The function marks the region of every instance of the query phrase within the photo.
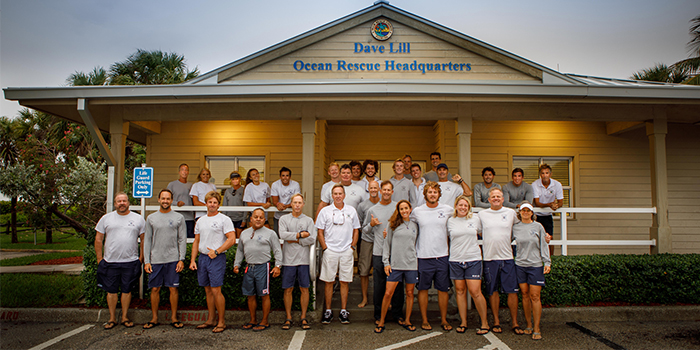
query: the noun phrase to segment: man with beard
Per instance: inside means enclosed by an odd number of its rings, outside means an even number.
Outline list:
[[[143,245],[138,244],[140,238],[142,243],[145,231],[145,221],[140,215],[130,212],[128,196],[122,192],[115,195],[115,211],[105,214],[98,222],[96,226],[95,248],[97,264],[97,280],[98,286],[107,292],[107,300],[110,317],[109,321],[104,325],[104,329],[112,329],[117,325],[116,310],[118,299],[118,294],[121,288],[121,299],[122,309],[121,324],[128,328],[133,327],[134,323],[130,320],[127,315],[131,300],[131,292],[141,272],[141,266],[144,256]]]
[[[449,331],[453,329],[446,319],[449,296],[448,292],[451,285],[449,273],[449,251],[447,227],[447,221],[453,211],[452,207],[440,203],[441,187],[437,182],[428,181],[424,187],[425,204],[413,210],[411,214],[411,220],[419,226],[419,234],[416,243],[416,250],[418,262],[419,281],[417,285],[419,306],[422,318],[421,329],[426,330],[433,330],[427,318],[428,291],[433,285],[438,291],[438,300],[441,318],[441,326],[444,331]]]
[[[364,219],[362,231],[373,236],[373,241],[372,264],[374,268],[373,277],[374,288],[373,291],[374,315],[375,321],[381,320],[381,312],[382,302],[386,289],[386,284],[387,276],[385,272],[383,261],[384,231],[388,226],[390,219],[396,208],[397,202],[392,200],[394,192],[392,182],[384,182],[381,186],[381,199],[379,203],[369,209]],[[403,311],[402,313],[404,295],[403,290],[403,285],[401,282],[392,298],[391,311],[395,321],[402,322],[403,318]]]
[[[379,185],[382,182],[376,174],[376,172],[379,166],[377,161],[368,159],[363,162],[363,172],[365,173],[365,177],[361,180],[355,183],[362,187],[368,192],[368,186],[370,181],[376,181]]]
[[[501,186],[493,181],[495,174],[495,170],[491,167],[485,167],[482,171],[483,182],[479,183],[474,186],[474,194],[473,199],[475,207],[488,208],[492,205],[489,202],[489,192],[491,188],[497,188],[501,189]]]
[[[169,288],[171,311],[171,324],[175,329],[184,327],[183,323],[178,321],[177,317],[178,299],[179,274],[184,268],[184,260],[186,256],[186,226],[184,217],[171,209],[173,195],[169,189],[162,189],[158,196],[160,209],[147,217],[144,239],[144,269],[149,275],[148,285],[151,290],[151,301],[152,319],[142,327],[147,330],[158,325],[158,307],[160,303],[160,290],[163,285]]]

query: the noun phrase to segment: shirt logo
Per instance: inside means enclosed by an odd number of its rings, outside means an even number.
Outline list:
[[[133,220],[129,220],[128,224],[126,225],[129,227],[135,227],[135,222],[134,224]]]
[[[470,228],[475,228],[473,223],[468,223],[467,227]]]
[[[441,210],[439,211],[438,212],[438,218],[445,218],[445,215],[443,211]]]
[[[507,220],[507,215],[505,214],[501,214],[501,220],[504,222],[508,221]]]
[[[214,228],[215,229],[219,227],[219,226],[218,222],[212,222],[211,224],[211,228]]]
[[[169,220],[169,226],[172,227],[173,225],[173,221],[171,220]]]

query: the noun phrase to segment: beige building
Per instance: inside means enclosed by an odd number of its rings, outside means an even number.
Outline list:
[[[614,213],[570,213],[567,222],[569,240],[656,240],[651,252],[700,253],[700,100],[700,87],[599,78],[563,74],[385,3],[381,2],[217,69],[185,84],[172,86],[113,86],[4,89],[6,98],[18,101],[24,106],[44,111],[112,134],[112,150],[100,139],[101,150],[118,174],[123,168],[123,144],[128,139],[147,145],[147,164],[155,169],[155,188],[161,188],[177,177],[177,166],[182,162],[190,164],[192,182],[202,167],[210,167],[218,187],[223,185],[229,172],[257,167],[269,184],[276,180],[279,167],[290,167],[304,194],[315,202],[305,208],[310,215],[318,202],[321,185],[327,180],[326,167],[331,161],[378,159],[385,165],[406,153],[429,167],[429,153],[441,152],[452,173],[459,173],[472,183],[481,182],[481,169],[489,165],[497,171],[496,182],[506,184],[514,167],[524,168],[527,182],[534,181],[538,164],[546,162],[554,166],[554,178],[564,183],[567,206],[577,208],[656,208],[656,214]],[[569,254],[610,253],[648,253],[650,245],[569,246]],[[384,165],[381,178],[392,176]],[[116,181],[113,190],[123,187]]]

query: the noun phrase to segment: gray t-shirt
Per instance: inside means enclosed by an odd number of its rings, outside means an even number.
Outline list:
[[[271,252],[273,252],[276,260],[276,265],[280,265],[283,260],[283,256],[278,237],[274,231],[263,226],[262,228],[255,230],[251,227],[243,231],[240,236],[235,258],[234,267],[240,267],[244,257],[248,264],[261,264],[269,262],[272,256]]]
[[[531,185],[523,181],[520,186],[515,186],[512,181],[503,186],[504,206],[512,208],[516,208],[523,200],[527,200],[529,203],[533,203],[534,195],[533,189]]]
[[[405,176],[401,180],[397,180],[394,176],[389,180],[394,186],[393,190],[392,201],[397,202],[401,200],[405,200],[410,201],[410,191],[412,187],[415,187],[410,179]]]
[[[449,250],[447,230],[447,220],[453,212],[453,208],[444,204],[439,204],[434,208],[430,208],[426,204],[414,209],[411,214],[411,221],[416,222],[419,228],[419,234],[416,245],[417,257],[423,259],[444,257],[449,255]]]
[[[133,212],[124,215],[120,215],[115,211],[103,215],[95,227],[96,231],[104,234],[104,246],[103,257],[107,262],[112,263],[132,262],[139,259],[140,254],[138,240],[139,236],[145,233],[145,221],[141,216]]]
[[[502,188],[498,183],[493,182],[490,188],[486,188],[485,183],[481,182],[474,185],[473,192],[473,196],[474,206],[484,208],[490,208],[491,205],[488,201],[489,195],[489,191],[493,188]]]
[[[434,170],[429,170],[431,171],[426,172],[423,176],[426,180],[427,181],[439,182],[439,178],[437,174]],[[452,174],[448,172],[447,178],[449,182],[454,182],[452,179],[453,175]]]
[[[365,216],[362,228],[363,235],[365,231],[369,234],[373,235],[373,256],[383,256],[384,237],[383,234],[384,229],[388,227],[389,220],[396,209],[397,202],[392,202],[386,205],[378,203],[370,208]],[[370,225],[372,217],[379,219],[380,224],[373,227]]]
[[[551,264],[548,245],[545,239],[546,233],[542,225],[538,222],[534,222],[527,224],[520,222],[513,226],[513,238],[517,245],[515,261],[516,265],[523,267],[531,267],[550,266]]]
[[[439,199],[439,203],[446,205],[450,207],[454,207],[455,201],[457,198],[463,194],[463,189],[461,185],[453,182],[447,181],[442,182],[437,182],[441,189],[441,195]]]
[[[181,214],[171,210],[170,212],[164,213],[157,211],[149,215],[146,220],[144,240],[144,263],[157,264],[162,264],[185,260],[186,254],[186,226],[184,218]]]
[[[193,183],[183,183],[178,180],[176,180],[169,183],[167,187],[173,194],[173,201],[172,206],[177,208],[177,203],[180,201],[184,202],[184,206],[193,206],[191,195],[190,197],[190,191]],[[194,221],[194,212],[190,211],[177,211],[184,217],[186,221]]]
[[[287,205],[291,203],[291,197],[297,193],[301,193],[300,185],[297,181],[291,180],[288,186],[284,186],[281,180],[276,180],[271,186],[271,196],[275,196],[279,197],[279,201],[283,204]],[[275,212],[274,217],[279,220],[283,215],[288,213],[277,211],[279,212]]]
[[[359,207],[357,210],[357,212],[360,223],[364,223],[365,216],[370,208],[379,203],[380,202],[374,203],[368,199],[360,203]],[[374,239],[374,235],[370,232],[366,232],[362,229],[361,239],[366,242],[372,243]]]
[[[409,193],[409,200],[413,208],[415,208],[425,204],[425,200],[423,192],[426,182],[425,178],[421,178],[422,182],[418,187],[413,182],[411,185],[411,189]]]
[[[478,240],[477,234],[481,231],[481,223],[477,213],[473,213],[471,218],[461,217],[449,217],[447,224],[447,228],[450,239],[450,252],[449,261],[454,262],[460,262],[482,261],[482,255]]]
[[[313,219],[302,213],[299,217],[295,217],[291,213],[281,216],[279,222],[279,237],[286,242],[282,245],[283,259],[281,265],[287,266],[310,265],[310,246],[315,243],[317,236],[317,230],[314,225]],[[311,233],[309,237],[299,239],[297,243],[290,243],[297,240],[297,233],[304,231]]]
[[[396,229],[387,228],[387,236],[384,242],[383,253],[383,265],[390,265],[392,269],[401,270],[417,270],[417,258],[415,246],[418,233],[418,226],[412,221],[401,223]]]
[[[223,206],[244,206],[243,197],[244,197],[245,187],[241,186],[237,189],[235,189],[232,187],[225,190],[223,201]],[[228,211],[223,213],[231,218],[231,220],[235,222],[244,220],[246,218],[247,212],[243,211]]]

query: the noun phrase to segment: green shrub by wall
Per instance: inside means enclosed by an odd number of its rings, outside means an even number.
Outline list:
[[[185,263],[185,269],[180,273],[179,302],[179,307],[194,306],[206,308],[206,297],[204,288],[199,286],[197,279],[197,272],[189,269],[189,264],[192,245],[188,245]],[[227,253],[227,267],[222,288],[222,292],[226,299],[226,309],[247,309],[247,297],[242,294],[241,287],[243,272],[237,274],[233,273],[236,246],[234,245]],[[85,300],[87,306],[95,306],[106,307],[106,293],[97,286],[96,277],[97,263],[93,244],[86,247],[83,260],[85,268],[82,274],[85,288]],[[270,278],[271,298],[271,309],[284,309],[283,298],[283,291],[281,287],[281,277]],[[293,294],[293,310],[300,310],[300,291],[295,287]],[[161,288],[161,305],[169,305],[168,288]],[[147,273],[144,277],[144,299],[150,299],[150,291],[147,287],[148,276]],[[133,292],[133,296],[138,296],[138,284]],[[313,309],[313,300],[310,300],[309,309]]]

